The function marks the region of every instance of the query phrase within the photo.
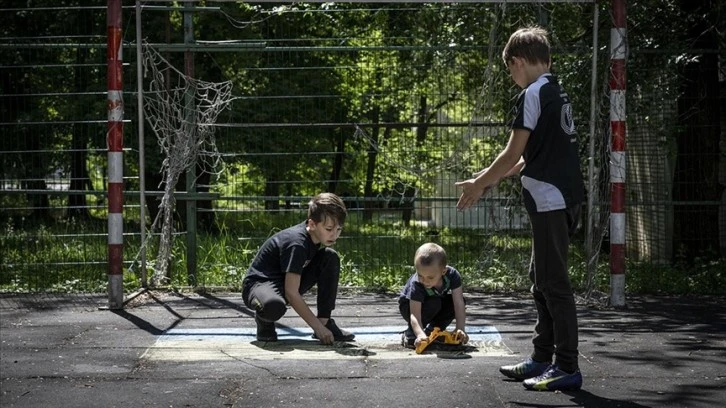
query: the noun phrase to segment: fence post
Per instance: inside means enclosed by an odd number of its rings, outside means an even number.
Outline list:
[[[122,0],[107,0],[107,53],[108,123],[107,127],[108,193],[108,297],[110,309],[121,309],[123,305],[123,154],[123,126],[122,65]]]
[[[597,272],[597,255],[600,250],[600,236],[595,237],[595,213],[599,221],[601,212],[600,207],[595,211],[595,206],[600,200],[600,191],[596,182],[597,176],[595,170],[596,146],[597,122],[598,110],[597,89],[598,43],[599,21],[599,4],[595,0],[593,8],[593,35],[591,75],[591,84],[589,136],[588,178],[587,215],[586,248],[587,260],[586,267],[588,279],[588,292],[593,288],[592,283]]]
[[[611,192],[610,239],[610,305],[615,306],[625,306],[625,237],[626,223],[625,206],[626,156],[625,152],[626,136],[626,69],[627,47],[626,24],[626,0],[613,0],[612,5],[613,22],[614,26],[611,30],[611,57],[610,96],[611,146],[610,174]]]
[[[190,286],[197,287],[197,239],[197,202],[195,197],[196,189],[196,159],[189,167],[186,172],[186,192],[191,197],[185,202],[187,227],[186,241],[187,247],[186,251],[187,257],[187,279]],[[185,45],[192,44],[195,42],[193,29],[193,14],[190,10],[194,7],[192,2],[185,2],[184,4],[186,9],[183,14],[184,38]],[[190,126],[196,126],[195,89],[190,89],[185,96],[185,111],[187,116],[187,120]],[[186,49],[184,53],[184,74],[190,79],[195,76],[194,55],[192,50]]]
[[[140,0],[136,0],[135,9],[136,35],[137,81],[137,124],[139,152],[138,156],[139,166],[139,209],[140,231],[140,250],[139,255],[140,261],[141,283],[142,288],[148,288],[146,248],[146,225],[145,170],[145,140],[143,104],[143,60],[141,18],[142,9]]]

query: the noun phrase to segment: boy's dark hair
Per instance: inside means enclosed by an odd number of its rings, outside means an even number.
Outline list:
[[[316,223],[321,222],[328,218],[335,220],[339,226],[343,226],[347,216],[347,210],[343,201],[336,195],[332,193],[321,193],[312,198],[309,203],[308,212],[308,219],[312,219]]]
[[[425,243],[418,248],[415,254],[414,260],[414,264],[419,264],[423,266],[428,266],[436,264],[436,265],[444,267],[447,265],[447,256],[445,250],[437,244],[433,243]]]
[[[513,57],[523,58],[528,62],[533,64],[540,63],[550,64],[551,59],[550,48],[550,43],[548,39],[548,32],[543,28],[536,26],[531,26],[518,29],[510,37],[502,53],[502,58],[505,64],[509,64]]]

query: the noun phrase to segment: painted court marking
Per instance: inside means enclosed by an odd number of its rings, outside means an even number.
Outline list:
[[[337,342],[333,345],[323,345],[311,337],[312,332],[311,328],[277,327],[278,342],[257,342],[255,328],[174,328],[167,331],[158,338],[155,344],[145,352],[143,358],[160,361],[201,361],[239,359],[262,360],[289,359],[314,360],[327,359],[374,359],[429,358],[464,358],[511,355],[511,351],[503,344],[501,336],[494,326],[467,326],[467,333],[470,338],[466,348],[458,351],[433,350],[420,354],[400,346],[401,326],[362,327],[346,328],[356,335],[355,341],[346,343]]]

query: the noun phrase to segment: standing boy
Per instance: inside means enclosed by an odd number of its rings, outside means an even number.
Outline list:
[[[306,221],[276,233],[262,245],[249,268],[243,282],[243,300],[246,306],[254,310],[258,341],[277,341],[277,335],[274,323],[286,313],[288,303],[314,331],[313,337],[320,340],[324,344],[331,344],[335,341],[351,341],[356,336],[339,328],[331,317],[331,313],[335,309],[340,269],[339,254],[330,247],[334,245],[342,230],[347,214],[346,206],[339,197],[331,193],[321,193],[310,201]],[[302,295],[317,284],[317,315],[309,308]]]
[[[474,178],[456,183],[463,191],[457,204],[458,209],[463,210],[475,204],[487,190],[504,177],[519,173],[523,187],[524,202],[532,226],[532,255],[529,270],[537,316],[533,339],[534,350],[529,358],[519,364],[501,367],[500,371],[506,376],[520,380],[527,389],[542,390],[576,390],[581,388],[582,378],[578,364],[578,330],[575,301],[568,274],[567,264],[569,240],[577,226],[584,197],[584,187],[578,155],[578,142],[569,98],[550,71],[550,46],[545,29],[536,27],[518,29],[510,38],[504,49],[502,56],[514,82],[523,89],[519,96],[509,142],[489,167],[476,174]]]
[[[452,267],[447,265],[447,258],[446,253],[442,247],[434,243],[426,243],[419,247],[415,253],[414,264],[416,271],[409,279],[399,295],[399,309],[402,316],[408,323],[408,328],[402,333],[402,342],[404,346],[414,348],[427,339],[435,327],[445,330],[452,321],[456,320],[454,335],[464,344],[468,342],[468,336],[465,331],[465,304],[460,273]]]

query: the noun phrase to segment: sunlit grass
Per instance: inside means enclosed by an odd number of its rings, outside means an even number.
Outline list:
[[[450,264],[462,272],[466,289],[486,291],[522,291],[530,286],[528,271],[531,239],[527,231],[491,233],[468,229],[410,227],[397,220],[377,220],[365,223],[355,212],[349,219],[335,249],[340,253],[342,266],[340,285],[370,291],[397,292],[413,271],[413,255],[417,247],[427,241],[439,243],[448,251]],[[107,260],[106,223],[101,220],[64,221],[49,225],[26,222],[18,226],[8,222],[0,236],[0,292],[105,292],[107,284]],[[196,287],[240,291],[243,277],[259,246],[273,233],[304,220],[304,212],[297,210],[262,214],[253,212],[222,213],[217,218],[217,228],[214,233],[198,232],[196,253],[197,262],[196,283],[188,277],[186,244],[183,235],[177,235],[173,245],[168,287],[174,289]],[[629,293],[706,294],[726,294],[726,261],[715,259],[698,259],[691,264],[659,265],[627,263],[626,288]],[[142,280],[139,259],[139,235],[128,233],[124,239],[124,290],[131,291],[141,288]],[[588,288],[584,248],[576,239],[571,247],[570,274],[573,285],[579,292]],[[592,279],[592,289],[607,292],[610,278],[607,255],[602,255]],[[156,237],[151,235],[147,249],[147,280],[152,277],[156,252]],[[124,231],[138,230],[138,226],[128,224]]]

